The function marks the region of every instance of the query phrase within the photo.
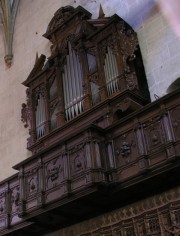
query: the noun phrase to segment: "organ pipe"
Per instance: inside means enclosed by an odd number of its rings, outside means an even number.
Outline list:
[[[82,102],[83,94],[82,83],[83,81],[82,68],[80,63],[78,57],[75,52],[72,48],[70,42],[68,42],[68,54],[66,57],[66,65],[64,65],[64,71],[62,76],[63,82],[64,95],[65,107],[65,112],[66,120],[69,120],[73,118],[79,114],[83,111],[83,100]]]
[[[45,123],[44,123],[46,119],[45,112],[45,105],[44,100],[42,94],[39,94],[37,102],[36,111],[36,124],[37,138],[39,138],[43,136],[44,136],[45,132]]]
[[[107,48],[107,52],[105,57],[104,70],[106,83],[108,96],[112,96],[111,95],[119,90],[118,71],[117,62],[115,56],[112,52],[112,51],[108,46]]]

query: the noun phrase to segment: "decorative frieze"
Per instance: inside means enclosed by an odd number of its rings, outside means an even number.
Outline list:
[[[172,234],[173,235],[178,236],[180,231],[179,225],[180,213],[179,196],[174,197],[174,193],[178,191],[180,195],[180,188],[179,187],[167,191],[160,194],[132,204],[115,210],[109,213],[104,214],[95,218],[90,219],[69,227],[55,232],[61,235],[71,236],[71,230],[73,230],[74,234],[80,236],[119,235],[124,235],[122,236],[131,235],[143,236],[146,235],[156,235],[160,236]],[[174,204],[176,207],[173,209]]]

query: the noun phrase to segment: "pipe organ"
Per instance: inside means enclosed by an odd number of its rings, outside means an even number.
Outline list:
[[[32,235],[44,235],[41,230],[45,221],[49,224],[47,228],[56,229],[77,223],[74,219],[78,221],[87,220],[87,215],[91,217],[104,214],[106,210],[110,211],[122,205],[123,210],[114,215],[109,215],[101,230],[102,220],[98,220],[101,228],[92,230],[92,225],[89,225],[89,232],[78,233],[74,235],[141,235],[160,235],[161,227],[157,224],[159,213],[164,221],[169,205],[174,212],[179,206],[180,199],[172,196],[179,196],[180,188],[175,191],[150,200],[147,205],[147,198],[157,189],[165,190],[178,184],[178,175],[180,168],[180,163],[178,163],[180,138],[178,130],[179,104],[179,90],[149,104],[147,85],[142,63],[136,34],[129,25],[116,15],[107,18],[101,13],[101,17],[97,19],[91,19],[91,14],[81,7],[75,8],[68,6],[59,9],[51,21],[44,36],[52,42],[51,55],[45,63],[46,57],[42,55],[37,59],[33,69],[24,84],[27,88],[27,101],[22,107],[22,120],[29,128],[28,149],[33,152],[32,156],[13,167],[20,172],[14,178],[1,183],[2,187],[0,194],[0,231],[5,224],[5,230],[11,234],[17,223],[17,230],[22,230],[21,236],[26,234],[30,228]],[[162,179],[166,179],[167,174],[172,178],[162,186]],[[72,230],[67,230],[63,235],[72,235]],[[140,201],[138,206],[131,207],[134,201]],[[84,226],[72,228],[75,229],[88,229]],[[180,218],[177,214],[175,221],[179,222]],[[145,203],[140,202],[145,196]],[[53,219],[49,223],[49,215]],[[27,231],[23,231],[23,227],[27,227]],[[32,222],[38,227],[32,227]],[[42,232],[34,234],[35,230]],[[143,191],[135,191],[139,188]],[[2,206],[7,202],[7,206]],[[127,209],[127,204],[131,205]],[[72,214],[76,216],[72,218]],[[174,222],[172,226],[174,230]]]
[[[135,51],[139,50],[138,43],[136,34],[129,25],[116,15],[106,18],[91,19],[91,14],[87,11],[80,7],[75,8],[69,6],[59,9],[49,24],[46,32],[43,36],[50,40],[52,45],[51,50],[51,55],[46,61],[46,57],[42,55],[37,59],[33,69],[26,81],[23,84],[28,87],[27,107],[23,105],[24,110],[23,114],[28,114],[24,121],[31,119],[28,123],[31,124],[30,133],[31,137],[28,141],[28,148],[32,146],[65,125],[69,126],[72,123],[80,120],[93,109],[97,111],[98,107],[106,103],[113,107],[106,110],[110,113],[91,121],[97,123],[102,123],[105,118],[107,122],[106,125],[111,123],[120,118],[121,111],[129,110],[132,111],[148,100],[148,90],[146,98],[144,92],[146,89],[140,91],[140,86],[135,86],[137,81],[141,81],[142,86],[146,87],[146,79],[142,73],[136,73],[138,66],[142,68],[140,55],[140,51],[138,51],[135,58]],[[114,99],[118,99],[118,106],[115,104]],[[130,64],[128,58],[132,58]],[[132,62],[138,59],[138,63]],[[43,92],[39,92],[43,86]],[[140,75],[141,78],[136,78]],[[123,106],[123,101],[126,101]]]

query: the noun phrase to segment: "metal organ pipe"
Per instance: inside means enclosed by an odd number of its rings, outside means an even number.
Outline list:
[[[64,94],[66,95],[67,99],[66,109],[67,113],[67,117],[70,117],[70,107],[69,109],[70,105],[70,96],[68,91],[70,90],[68,82],[67,67],[67,65],[65,65],[64,70],[65,71],[64,76],[65,76],[64,78],[65,80],[64,79],[65,88],[64,92],[65,90]]]
[[[67,82],[69,85],[69,93],[70,97],[69,98],[70,102],[69,107],[70,105],[70,109],[69,109],[70,111],[69,116],[70,114],[70,119],[74,118],[73,117],[73,111],[72,107],[73,99],[73,92],[72,83],[71,74],[70,63],[70,59],[68,54],[67,56],[67,72],[68,78]]]
[[[70,43],[68,43],[68,49],[69,53],[66,57],[67,64],[65,65],[64,66],[64,72],[62,76],[63,82],[64,96],[65,106],[65,110],[66,120],[70,120],[83,111],[83,106],[82,99],[83,95],[82,84],[82,68],[77,56],[72,48]]]
[[[42,134],[42,130],[41,126],[42,118],[42,105],[41,96],[40,94],[39,103],[39,108],[38,106],[39,112],[39,125],[38,123],[39,129],[39,135],[41,138]]]
[[[38,104],[37,103],[35,115],[36,117],[36,125],[37,135],[38,137],[38,128],[37,127],[39,122],[38,119],[38,112],[39,112],[38,108]],[[38,100],[39,102],[39,99]]]
[[[65,114],[67,118],[67,98],[66,93],[64,93],[64,100],[65,110]],[[63,84],[63,88],[64,92],[66,89],[65,87],[66,85],[64,81],[65,79],[65,75],[63,72],[62,76]]]
[[[114,85],[113,81],[114,77],[113,70],[112,66],[113,68],[111,55],[110,51],[111,53],[109,46],[108,48],[108,54],[107,55],[109,64],[110,76],[110,88],[111,92],[110,90],[111,94],[112,94],[114,90]]]
[[[115,75],[114,67],[113,64],[114,64],[112,51],[111,51],[109,47],[108,48],[108,53],[110,62],[111,74],[111,79],[112,83],[111,81],[111,86],[112,94],[115,90],[115,81],[114,80],[116,76]]]
[[[42,94],[39,94],[39,95],[36,108],[36,124],[37,138],[39,138],[43,136],[44,136],[45,132],[45,125],[44,123],[46,118],[45,115],[45,105],[44,100]]]
[[[116,60],[115,56],[112,52],[112,51],[108,46],[107,48],[107,52],[105,58],[104,70],[105,74],[106,83],[108,95],[109,96],[118,91],[119,89],[119,82],[117,77],[118,75],[118,69]]]
[[[83,103],[82,99],[83,95],[83,88],[82,90],[83,81],[82,66],[80,63],[77,55],[75,55],[76,59],[76,62],[78,70],[78,77],[76,79],[79,85],[79,93],[78,97],[79,99],[78,106],[79,112],[80,114],[83,110]]]
[[[105,59],[105,63],[104,67],[105,77],[107,89],[108,94],[109,96],[109,86],[107,80],[108,82],[108,77],[107,70],[106,57]]]
[[[74,115],[74,116],[78,114],[78,110],[77,101],[79,92],[78,89],[79,82],[78,84],[76,80],[77,76],[76,69],[75,70],[76,66],[76,61],[74,55],[74,50],[72,50],[71,45],[69,42],[69,47],[70,63],[70,68],[72,73],[71,75],[73,76],[71,76],[73,84],[73,89],[74,93],[73,98],[74,98],[73,101],[73,109],[75,114]],[[74,79],[73,77],[74,75]]]
[[[118,75],[118,70],[116,58],[114,54],[113,54],[111,50],[110,49],[111,59],[112,57],[112,61],[114,73],[113,79],[114,77],[115,90],[118,91],[119,89],[119,82],[117,77]]]
[[[79,99],[80,87],[79,88],[80,84],[81,83],[77,83],[74,79],[75,84],[76,94],[76,99],[75,110],[77,115],[78,113],[78,105],[77,103]],[[78,78],[78,71],[77,67],[76,58],[74,50],[72,50],[72,54],[73,66],[75,78]]]

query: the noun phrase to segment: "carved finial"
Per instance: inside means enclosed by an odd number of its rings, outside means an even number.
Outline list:
[[[100,3],[99,15],[98,19],[100,19],[104,18],[105,15],[101,4]]]
[[[38,56],[38,52],[36,52],[36,56],[35,63],[36,64],[39,58]]]

